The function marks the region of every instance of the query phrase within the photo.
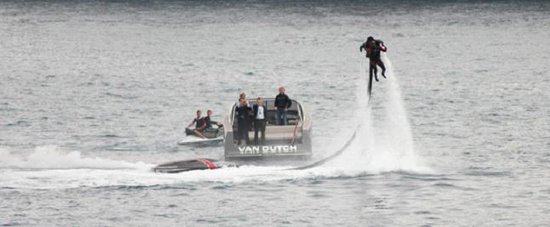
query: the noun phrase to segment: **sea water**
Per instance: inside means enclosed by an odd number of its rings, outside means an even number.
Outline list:
[[[52,1],[38,2],[5,1],[0,4],[0,188],[0,224],[11,226],[118,226],[125,225],[242,226],[542,226],[549,224],[550,106],[549,96],[550,6],[546,1],[512,2],[363,2],[359,1],[319,2],[208,1],[204,2],[143,1],[91,2]],[[155,174],[149,170],[158,163],[193,158],[223,158],[223,147],[176,146],[197,109],[214,111],[214,119],[220,120],[243,91],[250,97],[274,97],[279,86],[285,86],[290,97],[301,101],[312,114],[314,161],[326,157],[343,146],[358,129],[356,138],[340,157],[316,168],[297,171],[286,165],[241,167],[173,174]],[[366,97],[367,59],[357,50],[369,34],[384,41],[388,48],[384,61],[388,69],[387,78],[373,83],[372,98]]]

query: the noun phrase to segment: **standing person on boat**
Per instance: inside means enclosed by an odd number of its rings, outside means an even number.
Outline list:
[[[202,132],[207,126],[206,122],[205,122],[204,118],[201,117],[201,111],[199,110],[197,110],[196,114],[196,118],[188,125],[186,129],[186,133],[187,135],[191,135],[193,134],[201,138],[206,139],[206,138],[202,133]],[[196,129],[192,130],[188,128],[195,124],[195,128]]]
[[[385,79],[385,73],[386,69],[384,64],[381,60],[381,55],[380,51],[386,52],[387,50],[386,46],[384,45],[383,41],[379,40],[375,40],[372,36],[368,36],[367,41],[360,46],[360,51],[361,53],[364,48],[366,52],[366,57],[369,58],[369,74],[370,78],[374,77],[376,81],[379,81],[377,75],[377,64],[382,70],[382,75]]]
[[[238,145],[241,145],[241,141],[244,140],[247,146],[249,143],[249,138],[248,133],[250,126],[250,113],[253,111],[245,98],[240,98],[239,101],[239,105],[237,105],[235,111],[236,111],[238,128],[237,129],[237,135]]]
[[[245,99],[246,101],[246,95],[243,91],[241,94],[240,92],[239,99],[239,100],[236,105],[238,106],[242,105],[240,103],[240,99]],[[247,103],[248,105],[248,102]]]
[[[291,107],[292,103],[291,99],[285,94],[285,90],[284,86],[279,88],[279,93],[276,97],[274,102],[274,106],[277,108],[276,117],[276,124],[279,125],[286,125],[287,123],[287,109]]]
[[[263,102],[263,101],[264,100],[259,97],[256,99],[256,103],[253,107],[254,119],[254,142],[257,146],[258,144],[258,132],[262,133],[261,134],[261,144],[265,144],[265,135],[266,121],[265,114],[267,109]]]

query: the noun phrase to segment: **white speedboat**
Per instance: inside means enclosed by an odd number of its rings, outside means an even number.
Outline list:
[[[248,132],[250,143],[246,144],[238,145],[237,132],[238,127],[236,113],[236,104],[232,105],[223,121],[224,128],[224,152],[225,160],[233,160],[240,159],[240,160],[282,158],[302,159],[311,157],[312,153],[311,132],[312,125],[310,116],[300,102],[292,99],[292,104],[287,113],[287,117],[288,121],[286,125],[276,125],[276,109],[274,105],[274,98],[266,98],[263,103],[267,108],[265,115],[266,119],[265,141],[261,144],[254,144],[254,131],[252,126]],[[255,100],[249,99],[249,103],[255,103]]]

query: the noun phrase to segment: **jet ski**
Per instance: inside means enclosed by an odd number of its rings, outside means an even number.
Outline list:
[[[157,173],[177,173],[191,171],[195,170],[199,170],[216,169],[226,167],[238,167],[237,165],[230,163],[222,162],[217,160],[211,159],[204,159],[198,158],[200,159],[194,159],[178,161],[161,164],[153,168],[152,170]]]
[[[180,145],[218,145],[224,140],[223,135],[224,131],[222,126],[217,128],[206,128],[202,133],[206,138],[201,138],[195,135],[194,133],[194,129],[192,129],[186,128],[185,133],[187,135],[176,144]]]

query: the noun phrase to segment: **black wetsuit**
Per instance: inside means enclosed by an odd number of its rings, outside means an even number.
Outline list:
[[[242,140],[245,140],[247,145],[249,144],[249,139],[248,132],[250,127],[251,115],[252,109],[248,106],[237,106],[235,110],[236,110],[238,128],[237,131],[237,135],[238,145],[240,145]]]
[[[384,64],[381,60],[381,51],[386,51],[386,49],[383,45],[382,41],[378,40],[374,40],[374,44],[372,48],[372,51],[370,59],[370,64],[374,69],[375,77],[376,75],[376,65],[378,65],[382,70],[382,76],[386,77],[385,76],[385,71],[386,69]]]
[[[377,74],[377,70],[376,66],[378,65],[382,70],[382,76],[386,77],[385,76],[385,71],[386,69],[384,64],[381,60],[381,55],[380,51],[386,51],[386,49],[383,45],[383,42],[379,40],[371,40],[373,41],[368,41],[364,43],[360,46],[360,50],[365,49],[366,51],[366,57],[369,58],[369,76],[372,78],[374,75],[375,80],[378,81]]]

